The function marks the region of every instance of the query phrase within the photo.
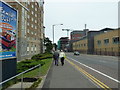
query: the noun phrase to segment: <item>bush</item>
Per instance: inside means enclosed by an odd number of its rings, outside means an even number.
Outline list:
[[[51,58],[52,58],[52,54],[48,53],[43,53],[45,54],[39,54],[35,55],[30,59],[38,60],[36,61],[41,60]]]
[[[45,63],[46,62],[40,61],[38,62],[34,60],[24,60],[26,61],[22,61],[18,63],[17,68],[17,72],[19,73],[29,69],[39,64],[41,64],[42,67]]]
[[[32,60],[26,60],[22,61],[17,64],[17,73],[20,73],[33,67],[39,64],[41,64],[42,67],[45,63],[43,60],[48,58],[52,58],[52,54],[48,53],[43,53],[45,54],[39,54],[35,55],[30,59]]]

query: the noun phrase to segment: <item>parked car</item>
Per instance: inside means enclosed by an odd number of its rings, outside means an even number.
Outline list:
[[[80,54],[77,50],[76,52],[75,50],[74,55],[80,55]]]

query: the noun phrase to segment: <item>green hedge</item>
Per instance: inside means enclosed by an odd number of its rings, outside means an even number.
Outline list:
[[[17,73],[19,73],[29,69],[39,64],[41,64],[42,67],[45,63],[46,62],[41,61],[37,62],[39,61],[31,60],[26,60],[24,61],[23,61],[17,64]]]
[[[35,55],[30,59],[32,60],[26,60],[22,61],[17,64],[17,73],[20,73],[33,67],[39,64],[41,64],[42,67],[45,63],[43,60],[48,58],[52,58],[52,54],[46,53],[43,54],[39,54]]]
[[[48,53],[43,53],[45,54],[39,54],[35,55],[30,59],[37,60],[41,60],[45,59],[52,58],[52,54]]]

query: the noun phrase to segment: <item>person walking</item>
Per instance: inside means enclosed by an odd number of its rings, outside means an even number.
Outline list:
[[[56,66],[58,66],[59,55],[58,51],[55,51],[53,54],[53,58]]]
[[[64,54],[63,50],[61,50],[60,55],[61,65],[63,66],[64,65],[65,53]]]

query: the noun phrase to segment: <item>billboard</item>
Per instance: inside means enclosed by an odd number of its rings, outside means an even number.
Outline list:
[[[17,11],[5,3],[1,1],[0,2],[0,60],[6,59],[7,58],[16,57],[16,38],[17,22]]]

